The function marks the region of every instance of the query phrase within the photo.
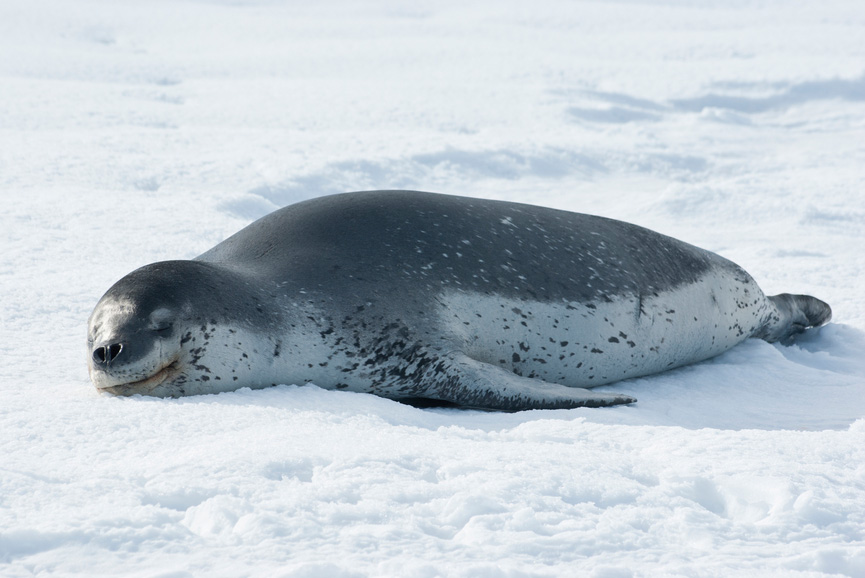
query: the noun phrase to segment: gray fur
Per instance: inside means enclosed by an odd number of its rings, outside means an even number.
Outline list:
[[[394,399],[442,401],[466,406],[508,410],[608,405],[635,401],[627,396],[597,393],[586,389],[630,377],[645,375],[715,356],[753,335],[773,342],[826,322],[832,314],[827,304],[811,297],[782,295],[767,298],[745,270],[715,254],[637,226],[605,218],[514,203],[405,191],[374,191],[324,197],[288,206],[260,219],[192,261],[171,261],[145,266],[116,283],[99,302],[90,320],[91,375],[98,388],[115,393],[175,396],[290,383],[314,383],[324,388],[368,392]]]

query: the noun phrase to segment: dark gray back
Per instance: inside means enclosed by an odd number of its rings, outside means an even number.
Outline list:
[[[618,295],[657,292],[695,281],[713,264],[734,265],[716,255],[680,241],[631,224],[600,217],[516,203],[407,191],[371,191],[322,197],[285,207],[256,221],[196,259],[240,268],[308,290],[322,290],[337,295],[345,290],[355,294],[365,285],[368,291],[398,293],[405,287],[428,287],[432,292],[448,287],[519,298],[529,296],[540,301],[600,301]]]

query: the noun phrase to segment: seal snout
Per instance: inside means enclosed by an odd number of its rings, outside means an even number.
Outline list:
[[[119,343],[113,343],[107,345],[96,347],[91,355],[94,363],[99,366],[107,366],[119,356],[123,350],[123,344]]]

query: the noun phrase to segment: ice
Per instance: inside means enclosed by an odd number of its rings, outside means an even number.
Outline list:
[[[94,1],[6,0],[0,4],[0,576],[134,576],[434,577],[865,576],[865,301],[862,296],[865,247],[865,10],[859,1],[835,0],[818,4],[772,2],[458,2]],[[84,361],[86,319],[101,294],[120,276],[155,260],[191,258],[278,206],[330,193],[373,188],[408,188],[533,203],[627,220],[723,254],[748,270],[767,293],[810,293],[833,305],[834,322],[785,346],[752,340],[708,362],[602,388],[638,397],[636,405],[615,408],[503,413],[411,407],[376,397],[295,384],[175,400],[100,396],[89,382]]]

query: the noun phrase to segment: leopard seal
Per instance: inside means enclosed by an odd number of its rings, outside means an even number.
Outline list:
[[[830,306],[811,296],[783,294],[767,298],[744,269],[713,253],[638,226],[606,218],[516,203],[409,191],[372,191],[325,196],[287,206],[258,220],[194,259],[151,263],[122,278],[101,297],[89,320],[89,374],[98,390],[121,395],[140,394],[171,397],[289,384],[314,384],[322,388],[370,393],[397,400],[444,402],[468,407],[504,410],[605,406],[636,401],[625,395],[592,391],[594,386],[659,372],[712,357],[751,337],[777,342],[830,320]]]

